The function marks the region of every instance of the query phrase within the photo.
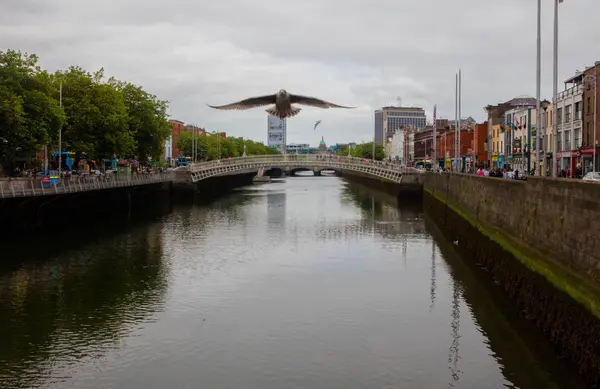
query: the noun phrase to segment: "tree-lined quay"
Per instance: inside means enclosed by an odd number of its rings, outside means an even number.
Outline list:
[[[35,155],[47,146],[49,151],[71,151],[77,155],[84,154],[90,159],[112,158],[115,154],[126,159],[136,157],[142,161],[160,158],[163,142],[170,133],[167,112],[168,103],[160,99],[133,83],[105,77],[103,69],[91,73],[77,66],[51,73],[39,67],[37,56],[12,50],[0,53],[0,152],[5,170],[10,168],[15,158],[35,160]],[[62,147],[58,147],[59,133],[62,129]]]

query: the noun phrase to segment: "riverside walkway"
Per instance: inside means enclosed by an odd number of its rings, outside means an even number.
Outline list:
[[[4,179],[0,180],[0,198],[28,197],[58,195],[81,192],[86,192],[103,190],[115,188],[130,187],[153,184],[172,181],[172,176],[170,172],[164,173],[133,174],[125,179],[118,179],[116,175],[106,176],[97,176],[91,175],[83,177],[75,177],[63,178],[57,185],[48,183],[42,183],[41,178],[30,178]]]

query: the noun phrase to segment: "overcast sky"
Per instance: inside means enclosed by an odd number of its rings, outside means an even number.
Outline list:
[[[305,107],[297,117],[288,120],[288,142],[309,142],[314,145],[324,136],[327,143],[371,140],[373,135],[373,110],[386,104],[395,104],[399,95],[403,104],[424,107],[431,121],[433,105],[438,103],[438,117],[454,117],[454,77],[459,66],[463,71],[463,115],[484,120],[483,106],[524,94],[535,96],[536,0],[422,0],[418,1],[362,0],[223,0],[219,1],[157,0],[1,0],[0,41],[3,49],[11,48],[38,54],[42,65],[50,70],[77,64],[91,71],[104,67],[107,75],[136,83],[170,103],[170,113],[174,119],[266,142],[266,114],[262,108],[245,111],[219,111],[208,108],[205,104],[221,105],[249,97],[273,93],[282,88],[294,93],[318,97],[342,105],[360,106],[353,110],[327,110]],[[560,26],[559,88],[563,87],[562,80],[600,59],[599,1],[594,0],[566,0],[560,7]],[[542,97],[550,98],[552,91],[552,1],[546,0],[543,12]],[[323,120],[316,133],[313,126],[316,120]]]

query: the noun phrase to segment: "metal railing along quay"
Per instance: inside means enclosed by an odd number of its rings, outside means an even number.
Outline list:
[[[171,173],[166,172],[164,173],[156,173],[134,174],[125,178],[119,177],[113,174],[109,176],[97,175],[64,177],[56,184],[48,182],[43,182],[40,177],[31,178],[3,179],[0,180],[0,198],[27,197],[63,194],[92,191],[122,187],[129,187],[171,181],[172,177]]]

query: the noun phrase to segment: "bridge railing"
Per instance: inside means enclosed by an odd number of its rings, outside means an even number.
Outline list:
[[[343,165],[352,165],[373,167],[405,173],[423,173],[420,169],[408,167],[391,162],[372,160],[354,157],[331,155],[325,155],[311,154],[307,155],[297,154],[279,154],[275,155],[266,155],[239,157],[201,162],[191,164],[188,168],[191,172],[206,170],[219,167],[235,165],[268,164],[272,165],[278,163],[286,164],[295,163],[305,163],[319,166],[327,165],[343,167]]]
[[[32,178],[0,179],[0,198],[25,197],[51,195],[91,191],[122,187],[143,185],[161,182],[172,181],[171,173],[165,172],[163,173],[153,173],[135,174],[125,177],[119,177],[115,174],[107,175],[97,175],[62,177],[58,183],[48,182],[43,182],[40,177]]]

